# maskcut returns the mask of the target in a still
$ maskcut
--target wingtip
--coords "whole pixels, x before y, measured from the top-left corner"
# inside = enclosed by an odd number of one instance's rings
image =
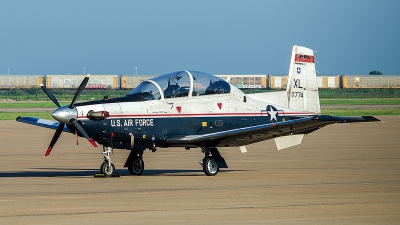
[[[377,118],[373,116],[362,116],[362,118],[368,122],[378,122],[381,121]]]

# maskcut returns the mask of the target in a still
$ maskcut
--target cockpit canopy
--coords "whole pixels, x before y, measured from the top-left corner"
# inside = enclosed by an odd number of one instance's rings
[[[206,73],[195,71],[180,71],[162,75],[161,75],[143,82],[128,94],[128,96],[140,96],[144,101],[149,100],[158,100],[164,98],[193,97],[205,95],[209,95],[230,93],[230,84],[218,77]]]

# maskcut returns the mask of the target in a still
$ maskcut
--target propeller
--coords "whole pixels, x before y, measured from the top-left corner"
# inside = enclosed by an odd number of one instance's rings
[[[77,121],[77,111],[74,105],[76,101],[79,97],[85,88],[85,87],[89,80],[90,74],[88,74],[84,79],[77,90],[69,106],[65,106],[61,107],[59,103],[52,93],[42,84],[40,85],[42,89],[46,94],[58,107],[52,114],[53,118],[60,122],[60,123],[56,130],[48,148],[44,156],[48,156],[61,134],[65,125],[66,124],[71,125],[83,136],[95,147],[97,146],[93,139],[89,137],[89,136],[83,128]]]

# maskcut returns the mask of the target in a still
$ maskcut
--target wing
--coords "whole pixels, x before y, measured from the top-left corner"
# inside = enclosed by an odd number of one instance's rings
[[[236,129],[229,130],[202,135],[178,135],[167,137],[165,140],[166,145],[171,146],[178,146],[189,147],[193,146],[204,147],[223,147],[242,146],[270,139],[289,135],[304,134],[308,134],[327,125],[335,123],[358,122],[369,122],[380,121],[374,117],[369,116],[355,117],[343,117],[321,116],[309,116],[311,117],[296,118],[292,118],[286,121],[266,124]]]
[[[34,125],[51,129],[56,130],[60,123],[60,122],[49,120],[42,119],[38,118],[30,117],[20,117],[20,116],[16,118],[16,121],[19,122],[30,124]],[[71,131],[67,128],[66,124],[63,129],[64,132],[68,132],[71,133]]]

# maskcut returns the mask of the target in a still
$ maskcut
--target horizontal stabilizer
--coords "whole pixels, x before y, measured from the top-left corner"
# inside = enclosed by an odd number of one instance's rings
[[[304,136],[304,134],[299,134],[295,135],[291,135],[279,137],[274,139],[278,150],[280,150],[291,147],[297,145],[298,145],[301,143]]]
[[[318,120],[323,121],[334,121],[338,123],[344,123],[363,122],[379,122],[380,120],[372,116],[329,116],[323,115],[319,117],[318,116]]]

